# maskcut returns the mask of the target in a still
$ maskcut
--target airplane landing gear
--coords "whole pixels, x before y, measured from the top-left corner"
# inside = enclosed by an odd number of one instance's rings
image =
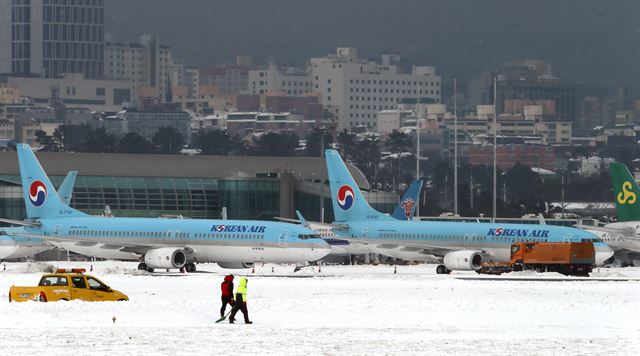
[[[450,274],[451,272],[451,270],[449,270],[443,265],[438,265],[436,269],[436,274]]]
[[[153,272],[154,270],[154,269],[147,266],[146,263],[140,263],[138,266],[138,270],[146,270],[148,272]]]
[[[195,272],[196,272],[196,265],[193,263],[186,263],[185,266],[186,272],[190,273]]]

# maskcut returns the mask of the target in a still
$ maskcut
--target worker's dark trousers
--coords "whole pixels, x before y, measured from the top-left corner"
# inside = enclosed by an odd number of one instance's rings
[[[227,304],[231,305],[233,308],[234,303],[231,297],[227,296],[222,296],[221,298],[222,304],[222,308],[221,306],[220,313],[221,317],[223,317],[226,309]]]
[[[249,322],[249,320],[247,306],[245,302],[238,301],[237,300],[232,309],[231,315],[230,316],[230,320],[234,320],[235,316],[238,311],[239,310],[243,312],[245,324]]]

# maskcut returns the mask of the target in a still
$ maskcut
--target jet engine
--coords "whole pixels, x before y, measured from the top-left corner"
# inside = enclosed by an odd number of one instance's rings
[[[249,268],[253,267],[254,263],[252,262],[220,262],[216,263],[222,268],[229,269],[238,269]]]
[[[168,247],[163,247],[161,248],[155,248],[147,251],[144,256],[144,263],[150,268],[182,268],[186,264],[187,260],[186,254],[184,250],[178,248]]]
[[[482,267],[483,259],[481,252],[470,250],[461,250],[459,251],[455,251],[449,252],[444,255],[443,262],[444,266],[449,270],[477,270]]]

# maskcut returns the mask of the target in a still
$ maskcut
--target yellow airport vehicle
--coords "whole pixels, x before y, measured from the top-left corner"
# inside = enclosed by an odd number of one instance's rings
[[[11,286],[9,293],[9,301],[23,302],[31,300],[35,301],[44,302],[76,300],[93,301],[128,301],[129,299],[125,294],[113,289],[95,277],[84,274],[85,269],[73,268],[75,269],[58,269],[55,273],[43,275],[37,287],[33,287]]]

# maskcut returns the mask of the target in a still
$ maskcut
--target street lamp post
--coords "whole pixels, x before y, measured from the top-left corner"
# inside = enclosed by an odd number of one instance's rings
[[[321,166],[320,189],[320,222],[324,223],[324,190],[325,174],[324,151],[324,136],[328,129],[324,126],[317,129],[320,133],[320,150]]]
[[[458,214],[458,136],[457,113],[457,79],[454,79],[454,215],[457,216]]]
[[[492,219],[494,223],[496,219],[497,205],[497,104],[497,77],[494,77],[494,102],[493,133],[493,191],[492,214]]]

